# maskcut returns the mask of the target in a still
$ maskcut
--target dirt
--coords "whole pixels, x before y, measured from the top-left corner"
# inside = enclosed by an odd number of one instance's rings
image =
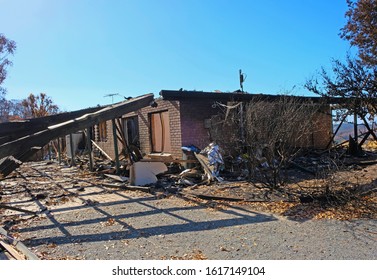
[[[270,192],[244,181],[181,188],[178,193],[158,191],[150,193],[105,186],[104,182],[115,182],[76,167],[59,166],[56,162],[25,163],[13,175],[0,182],[1,203],[31,211],[36,211],[36,215],[1,208],[0,226],[4,228],[15,238],[20,240],[42,259],[272,259],[377,259],[377,234],[375,178],[377,165],[359,166],[350,166],[348,170],[337,172],[326,178],[311,178],[285,186],[286,192],[276,191]],[[312,200],[306,203],[286,194],[299,192],[304,195],[310,193]],[[320,200],[322,194],[340,194],[341,200]],[[198,194],[215,197],[210,199],[198,198]]]

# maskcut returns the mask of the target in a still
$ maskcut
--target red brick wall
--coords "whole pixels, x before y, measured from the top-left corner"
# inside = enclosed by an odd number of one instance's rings
[[[209,131],[205,126],[205,120],[210,119],[212,115],[216,115],[218,112],[218,108],[211,108],[215,101],[209,100],[185,100],[181,102],[181,113],[182,145],[194,145],[202,149],[206,147],[211,141]]]

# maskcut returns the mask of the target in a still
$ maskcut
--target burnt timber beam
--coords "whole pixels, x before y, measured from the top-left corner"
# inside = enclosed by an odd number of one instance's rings
[[[334,132],[329,142],[326,147],[326,149],[329,149],[335,138],[335,137],[337,134],[343,123],[347,117],[347,113],[346,115],[344,115],[342,119],[335,132],[335,134]]]
[[[366,116],[361,115],[360,116],[363,121],[365,126],[373,137],[375,141],[376,140],[377,142],[377,137],[373,130],[369,125],[365,117]]]
[[[154,99],[152,94],[147,94],[132,99],[111,105],[92,113],[85,114],[77,118],[69,120],[65,122],[50,126],[45,129],[4,144],[0,145],[0,158],[2,158],[20,153],[20,151],[26,151],[35,146],[45,146],[49,141],[94,125],[104,121],[110,120],[128,113],[142,108],[148,106]]]
[[[23,150],[23,151],[13,156],[9,156],[2,159],[0,159],[0,179],[7,176],[16,169],[26,160],[33,156],[34,154],[42,149],[42,147],[31,147],[31,148],[27,150]]]
[[[2,159],[0,159],[0,179],[1,181],[2,177],[6,177],[8,175],[14,170],[18,168],[22,163],[20,160],[18,160],[12,156],[9,156]]]
[[[17,139],[45,129],[49,126],[64,122],[81,116],[85,114],[92,113],[104,108],[105,106],[100,107],[96,107],[90,108],[69,112],[61,113],[49,116],[41,117],[32,119],[28,119],[23,121],[13,122],[0,123],[0,145]]]
[[[92,145],[90,136],[90,132],[91,128],[89,126],[86,130],[85,137],[86,135],[86,148],[88,152],[89,160],[89,169],[92,173],[93,169],[94,171],[93,166],[93,160]]]
[[[119,153],[118,148],[118,142],[116,126],[115,119],[112,119],[112,125],[113,139],[115,155],[116,171],[116,173],[118,176],[120,169]]]

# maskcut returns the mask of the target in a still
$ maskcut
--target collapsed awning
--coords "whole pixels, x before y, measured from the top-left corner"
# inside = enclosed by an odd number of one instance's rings
[[[95,124],[117,118],[130,112],[138,110],[149,105],[154,99],[153,94],[147,94],[141,96],[101,108],[93,108],[89,109],[79,116],[77,116],[78,112],[62,114],[58,117],[51,116],[50,120],[52,120],[53,125],[48,125],[49,117],[42,120],[36,120],[29,122],[30,128],[25,122],[23,129],[16,130],[12,138],[16,135],[20,136],[19,138],[0,144],[0,177],[4,177],[17,168],[21,164],[33,155],[38,149],[38,147],[42,147],[46,145],[52,140],[78,131],[95,125]],[[7,124],[8,130],[13,125]],[[93,111],[91,109],[98,109]]]

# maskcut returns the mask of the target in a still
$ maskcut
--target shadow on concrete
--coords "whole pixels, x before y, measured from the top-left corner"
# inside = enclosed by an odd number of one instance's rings
[[[135,198],[125,195],[124,191],[112,191],[112,194],[119,196],[120,200],[111,202],[95,203],[92,205],[85,204],[77,206],[56,209],[46,214],[49,224],[43,221],[43,225],[35,225],[35,223],[28,227],[19,228],[19,233],[33,233],[40,237],[29,239],[23,242],[28,246],[38,246],[43,244],[52,243],[57,245],[73,243],[96,242],[107,240],[120,240],[154,236],[161,235],[169,235],[188,232],[199,232],[243,225],[276,221],[277,219],[273,216],[250,211],[241,207],[228,205],[215,210],[215,215],[200,215],[202,211],[208,211],[208,206],[201,204],[195,204],[192,200],[189,206],[169,207],[158,207],[152,204],[157,200],[155,196],[149,196]],[[132,225],[127,221],[133,218],[140,218],[151,219],[155,221],[163,217],[168,217],[171,223],[163,225],[148,226],[142,223],[138,226],[134,219]],[[82,210],[87,210],[94,215],[82,215],[74,221],[66,221],[57,214],[74,211],[78,213]],[[98,224],[108,222],[110,218],[117,226],[117,230],[108,232],[102,232],[98,228]],[[57,229],[62,233],[58,237],[55,230],[54,236],[47,236],[46,231]],[[205,217],[205,220],[196,221],[198,216]],[[85,227],[85,230],[76,230],[75,227]],[[125,208],[127,213],[120,213]]]

